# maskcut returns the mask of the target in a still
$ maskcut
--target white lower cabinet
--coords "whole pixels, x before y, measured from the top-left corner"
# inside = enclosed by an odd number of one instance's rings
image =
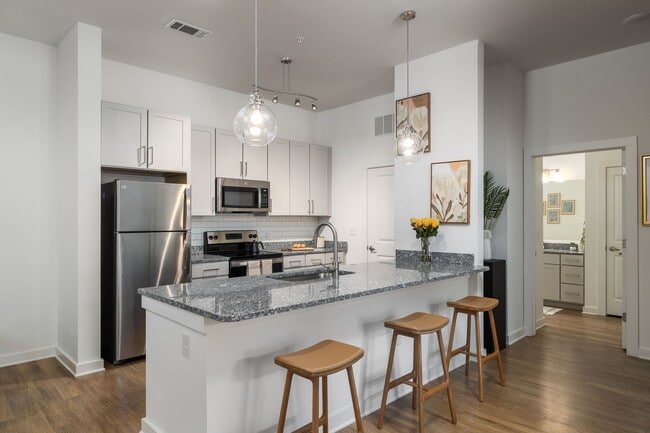
[[[191,278],[196,279],[218,277],[222,277],[227,278],[229,273],[229,261],[224,261],[222,262],[213,262],[207,263],[193,264],[191,268]]]
[[[544,280],[543,297],[544,299],[553,300],[560,300],[560,265],[554,264],[543,264],[543,282]]]
[[[543,293],[543,299],[546,301],[560,301],[563,303],[568,303],[584,305],[584,256],[572,254],[551,254],[545,253],[543,256],[543,280],[544,284]],[[562,306],[565,304],[557,304]]]
[[[333,263],[333,253],[311,253],[313,254],[289,255],[284,256],[284,271],[295,269],[306,269],[327,266],[331,266]],[[345,252],[339,252],[339,263],[344,263],[346,254]]]
[[[284,256],[283,261],[283,270],[288,270],[297,268],[301,268],[305,267],[305,255],[287,255],[289,256]]]
[[[326,263],[326,258],[324,253],[320,254],[311,254],[305,255],[305,265],[309,267],[310,266],[324,266]]]

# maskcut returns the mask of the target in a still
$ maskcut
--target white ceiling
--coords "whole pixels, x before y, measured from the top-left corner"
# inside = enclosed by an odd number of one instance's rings
[[[650,41],[650,19],[624,27],[620,22],[629,15],[650,10],[650,0],[411,0],[403,1],[379,0],[260,0],[260,85],[273,88],[282,86],[281,56],[291,56],[295,59],[291,71],[292,89],[319,97],[321,109],[331,108],[389,92],[393,89],[393,66],[405,60],[405,26],[397,17],[405,9],[415,9],[418,15],[411,27],[412,58],[420,57],[475,39],[485,41],[487,48],[487,61],[491,63],[506,59],[526,71],[643,42]],[[246,93],[253,79],[252,0],[0,0],[0,31],[55,45],[76,20],[103,28],[103,57]],[[201,40],[161,27],[172,18],[176,18],[213,31],[208,38]],[[299,35],[304,36],[304,44],[297,45],[295,39]]]

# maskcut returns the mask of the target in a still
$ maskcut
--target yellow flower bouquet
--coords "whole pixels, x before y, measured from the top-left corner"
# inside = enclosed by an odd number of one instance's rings
[[[439,220],[432,218],[411,218],[410,220],[411,226],[416,233],[416,239],[420,239],[422,252],[421,259],[422,262],[431,262],[431,256],[429,252],[430,237],[437,236],[440,224]]]

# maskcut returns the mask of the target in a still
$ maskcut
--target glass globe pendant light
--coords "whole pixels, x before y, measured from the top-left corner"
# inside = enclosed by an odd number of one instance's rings
[[[409,22],[416,17],[415,11],[404,11],[400,16],[401,21],[406,21],[407,27],[407,60],[406,64],[407,70],[407,99],[406,103],[407,107],[406,121],[404,125],[397,134],[396,151],[397,159],[403,162],[410,163],[418,160],[423,151],[422,141],[420,136],[410,123],[410,104],[408,100],[410,96],[410,77],[409,62],[410,58],[409,47]]]
[[[255,76],[254,91],[250,94],[248,104],[241,108],[238,112],[233,122],[233,129],[238,138],[243,142],[251,146],[265,146],[271,143],[275,138],[277,134],[277,118],[271,109],[265,105],[263,97],[259,94],[258,79],[258,0],[254,1],[254,46]]]

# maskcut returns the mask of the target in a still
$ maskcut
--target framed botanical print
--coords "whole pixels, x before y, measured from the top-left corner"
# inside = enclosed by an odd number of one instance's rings
[[[650,155],[643,155],[641,158],[641,222],[644,226],[650,226],[650,164]]]
[[[575,215],[575,200],[562,200],[561,203],[561,214],[564,215]]]
[[[421,138],[425,154],[431,151],[430,127],[430,93],[421,94],[402,99],[396,101],[396,129],[395,127],[396,136],[399,136],[400,130],[405,126],[406,122],[407,112],[410,112],[409,119],[412,126]]]
[[[430,201],[431,217],[436,219],[445,224],[469,224],[470,220],[470,160],[453,161],[436,163],[431,163],[431,188]]]
[[[559,208],[555,209],[548,208],[547,211],[546,218],[547,216],[547,224],[560,224],[560,210]]]
[[[556,208],[560,208],[561,197],[561,193],[548,193],[547,196],[547,205],[548,209]]]

